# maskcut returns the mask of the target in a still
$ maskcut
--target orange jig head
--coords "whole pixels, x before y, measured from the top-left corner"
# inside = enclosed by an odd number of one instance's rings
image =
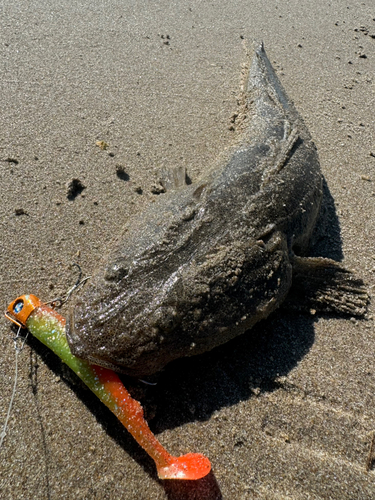
[[[32,312],[43,304],[39,298],[31,294],[23,295],[19,297],[9,304],[5,313],[5,317],[13,323],[19,327],[26,328],[26,322]]]

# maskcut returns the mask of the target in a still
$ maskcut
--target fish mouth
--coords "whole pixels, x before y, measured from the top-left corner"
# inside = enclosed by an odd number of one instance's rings
[[[84,347],[82,340],[82,328],[78,329],[76,326],[75,311],[73,310],[77,307],[82,307],[85,305],[81,302],[77,302],[73,308],[71,308],[66,318],[66,336],[68,344],[73,355],[85,360],[92,364],[98,365],[112,370],[118,372],[122,372],[119,366],[107,360],[100,357],[91,355],[86,352],[90,350],[88,347]],[[80,333],[79,335],[78,330]]]
[[[80,339],[76,331],[75,327],[74,308],[70,308],[70,309],[66,317],[66,336],[68,344],[72,353],[77,357],[84,358],[83,353],[83,349],[79,347],[80,345]],[[77,303],[74,307],[83,303]]]
[[[98,347],[98,337],[94,337],[91,333],[93,318],[89,316],[90,308],[86,307],[83,301],[78,301],[70,309],[66,317],[65,335],[70,349],[73,355],[95,365],[110,369],[116,372],[125,374],[134,377],[148,376],[156,372],[153,368],[152,358],[156,356],[154,354],[146,365],[138,366],[136,362],[133,368],[130,363],[124,365],[119,357],[113,356],[113,352],[104,344]],[[94,320],[96,330],[98,327],[97,316]],[[101,350],[103,350],[103,355],[101,355]]]

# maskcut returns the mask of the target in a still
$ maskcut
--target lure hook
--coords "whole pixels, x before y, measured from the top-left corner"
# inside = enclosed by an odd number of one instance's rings
[[[75,284],[68,291],[65,296],[61,297],[56,297],[56,298],[44,303],[46,305],[50,305],[55,308],[56,307],[60,307],[67,302],[74,291],[84,284],[87,280],[91,278],[91,276],[88,276],[82,279],[82,270],[79,264],[73,262],[72,265],[73,266],[77,267],[79,271],[79,275],[77,280]]]

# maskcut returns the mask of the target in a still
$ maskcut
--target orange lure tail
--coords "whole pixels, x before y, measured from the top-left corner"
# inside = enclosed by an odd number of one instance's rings
[[[191,453],[178,457],[170,455],[153,434],[144,418],[141,404],[132,398],[124,386],[116,373],[111,370],[95,365],[91,365],[99,380],[115,402],[115,409],[110,408],[117,417],[140,445],[153,459],[156,465],[159,479],[180,479],[193,480],[202,478],[210,472],[211,468],[210,461],[203,454]]]

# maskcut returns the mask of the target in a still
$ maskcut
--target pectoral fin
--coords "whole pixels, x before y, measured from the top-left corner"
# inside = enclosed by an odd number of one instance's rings
[[[348,315],[358,317],[364,316],[366,312],[369,301],[369,297],[365,285],[362,280],[333,260],[320,257],[315,258],[301,257],[294,256],[292,261],[293,275],[292,287],[285,303],[286,307],[301,310],[306,309]]]

